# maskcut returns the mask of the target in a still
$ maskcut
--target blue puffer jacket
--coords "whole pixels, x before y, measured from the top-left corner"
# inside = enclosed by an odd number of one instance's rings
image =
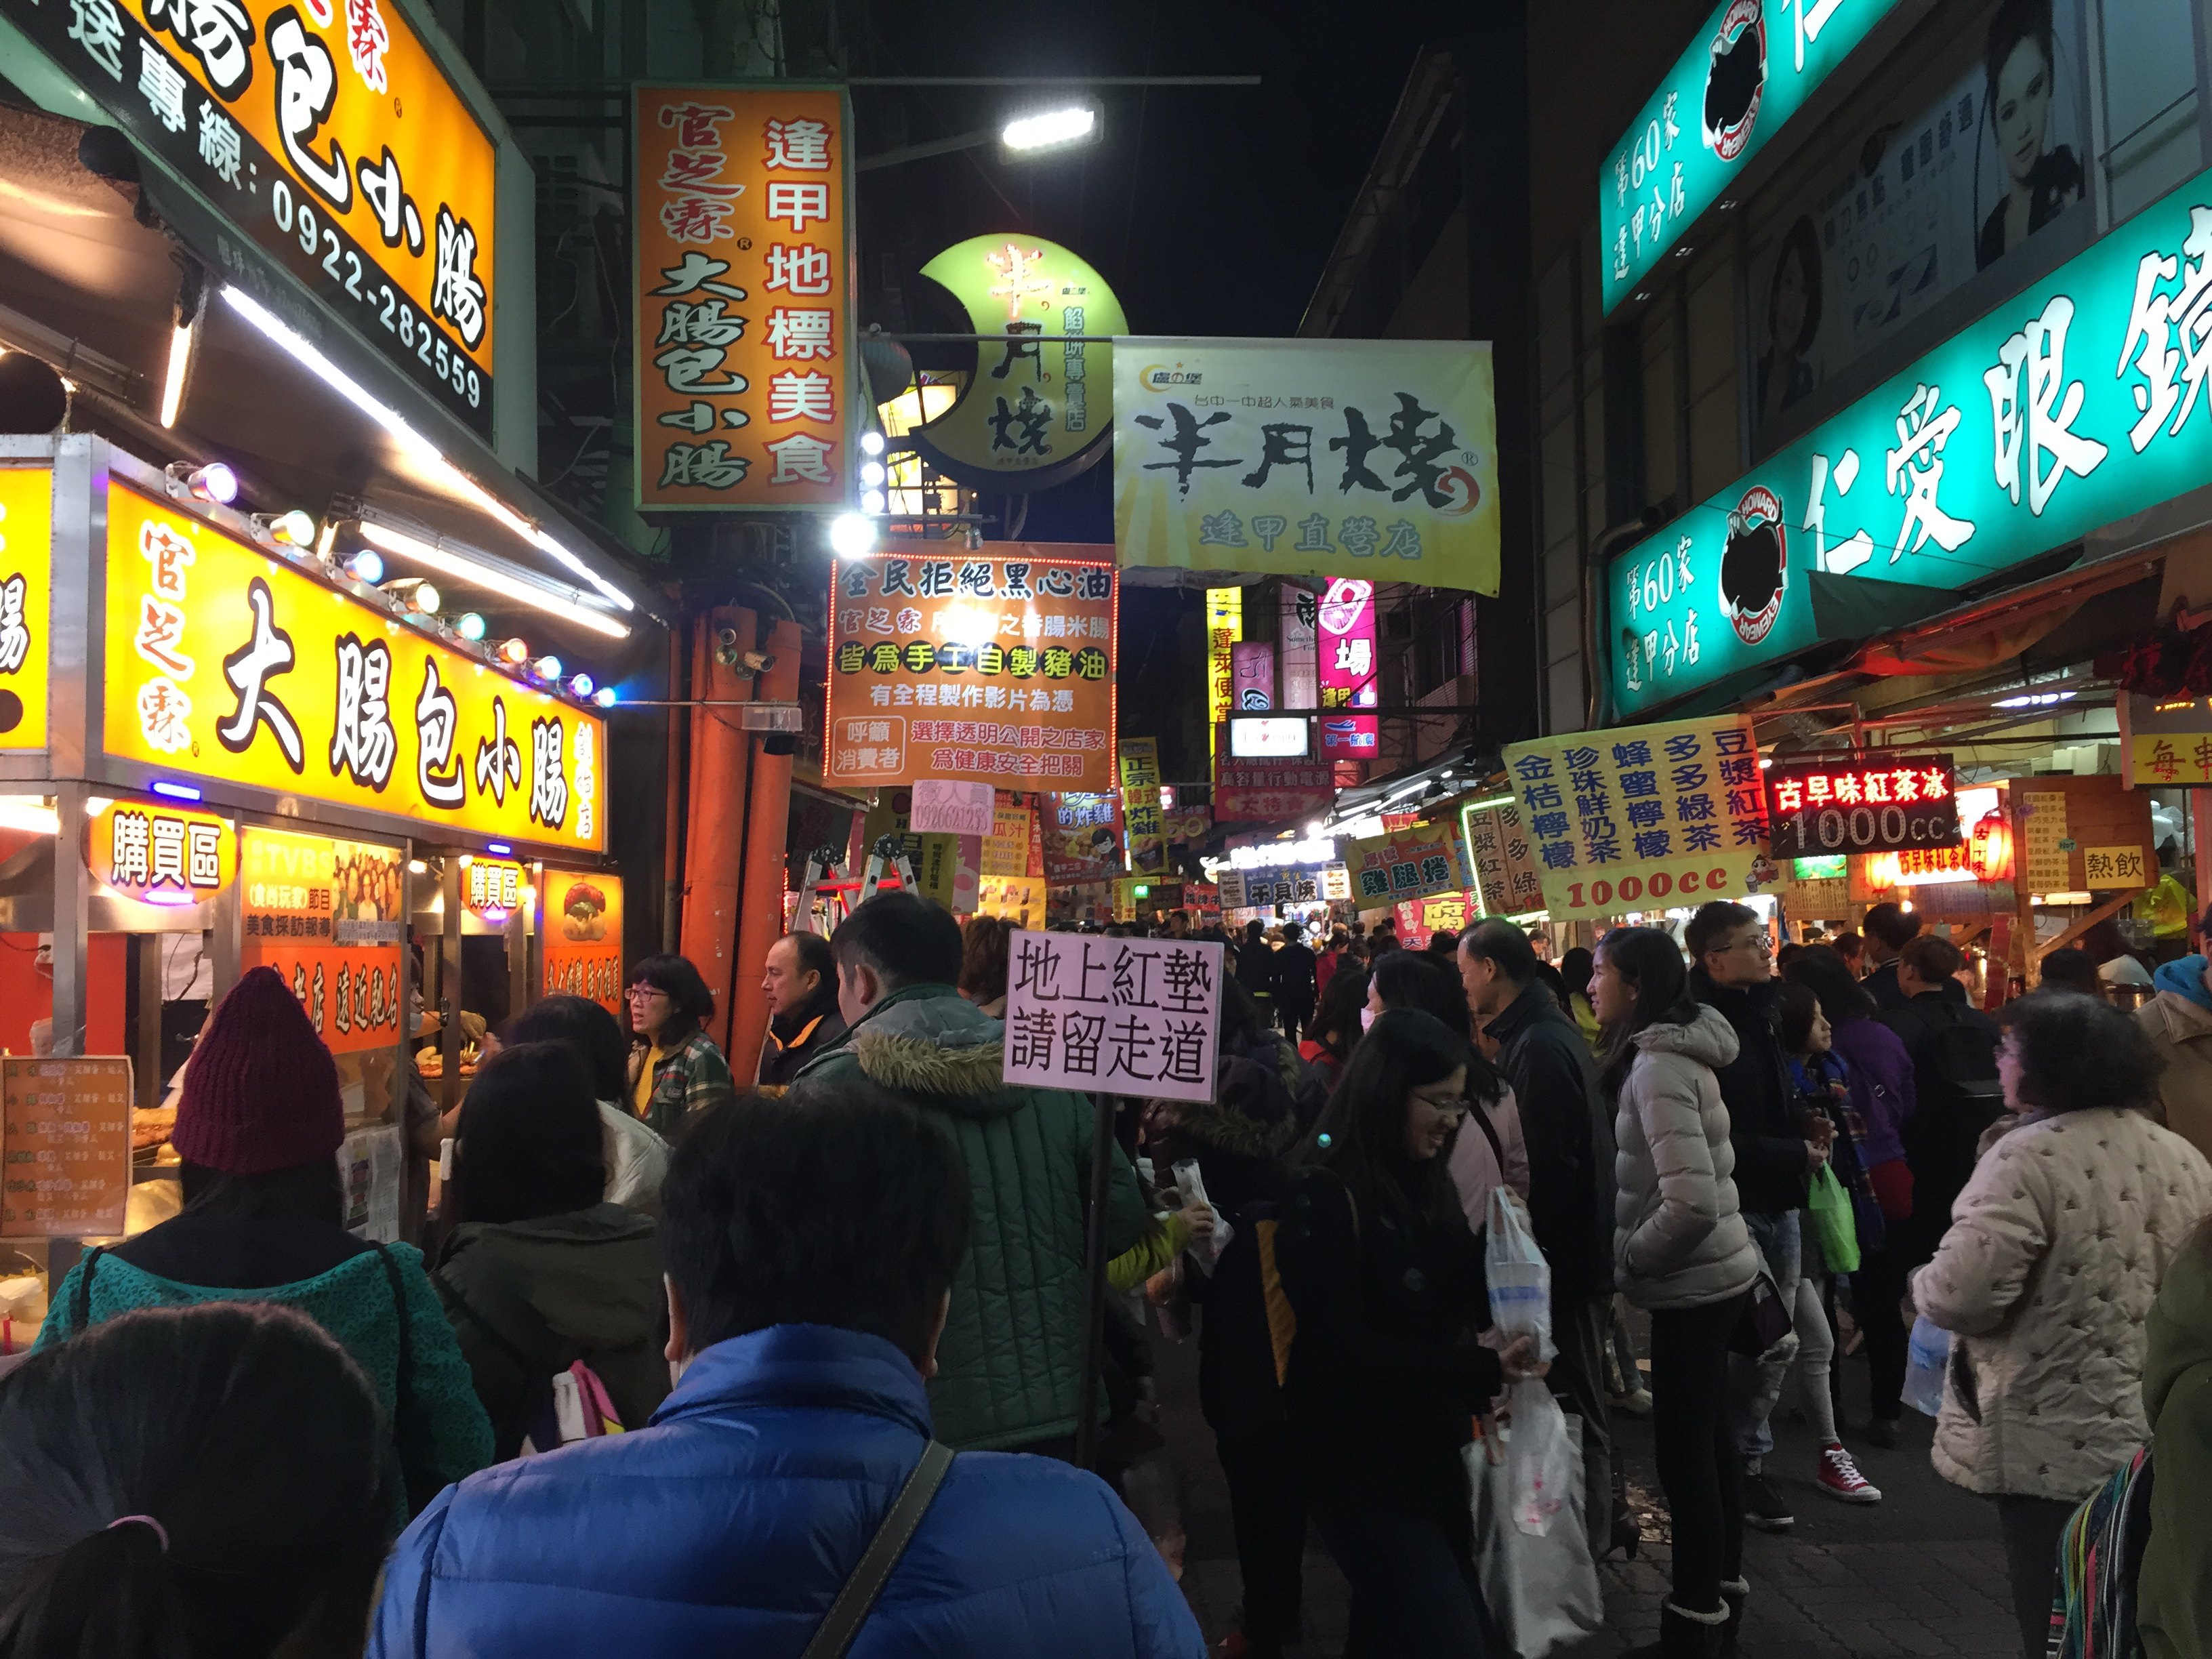
[[[886,1340],[823,1325],[785,1325],[716,1344],[695,1359],[650,1427],[494,1468],[450,1488],[409,1528],[388,1566],[370,1659],[589,1659],[741,1655],[749,1659],[793,1659],[801,1653],[918,1459],[931,1424],[923,1382],[911,1363]],[[960,1455],[850,1652],[853,1659],[1045,1654],[1072,1659],[1202,1659],[1205,1645],[1194,1620],[1143,1529],[1097,1477],[1037,1455],[970,1452]]]

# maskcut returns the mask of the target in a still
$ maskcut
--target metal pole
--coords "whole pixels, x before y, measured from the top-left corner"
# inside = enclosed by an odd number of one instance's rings
[[[1079,1468],[1092,1468],[1097,1433],[1097,1412],[1106,1285],[1105,1218],[1110,1182],[1116,1098],[1111,1095],[1094,1095],[1094,1131],[1085,1235],[1084,1321],[1080,1352],[1080,1373],[1074,1461]]]

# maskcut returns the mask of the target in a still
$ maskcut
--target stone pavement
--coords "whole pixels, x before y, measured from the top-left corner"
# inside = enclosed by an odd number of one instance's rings
[[[1931,1421],[1907,1412],[1905,1439],[1896,1451],[1876,1451],[1844,1430],[1864,1472],[1886,1494],[1881,1505],[1845,1506],[1814,1488],[1814,1442],[1803,1425],[1779,1420],[1769,1475],[1796,1512],[1796,1526],[1784,1535],[1747,1534],[1747,1570],[1754,1589],[1741,1650],[1744,1659],[1884,1659],[1895,1656],[1972,1656],[1981,1659],[2015,1659],[2021,1650],[1992,1505],[1942,1480],[1928,1463]],[[1182,1471],[1187,1553],[1182,1585],[1211,1645],[1234,1627],[1241,1592],[1224,1486],[1195,1401],[1195,1348],[1156,1340],[1164,1429]],[[1638,1559],[1603,1565],[1607,1630],[1559,1654],[1559,1659],[1610,1659],[1632,1644],[1654,1640],[1668,1560],[1668,1522],[1651,1460],[1647,1422],[1616,1416],[1632,1500],[1645,1526]],[[1316,1537],[1306,1559],[1307,1639],[1296,1651],[1302,1659],[1331,1659],[1342,1650],[1347,1590]],[[1864,1365],[1845,1362],[1846,1425],[1863,1420]]]

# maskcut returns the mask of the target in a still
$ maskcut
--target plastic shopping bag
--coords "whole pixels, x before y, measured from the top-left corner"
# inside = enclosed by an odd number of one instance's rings
[[[1830,1165],[1824,1162],[1813,1177],[1806,1211],[1827,1272],[1847,1274],[1859,1270],[1861,1256],[1850,1199]]]
[[[1573,1643],[1603,1628],[1605,1607],[1583,1516],[1581,1420],[1565,1416],[1560,1443],[1565,1463],[1565,1504],[1547,1532],[1528,1534],[1511,1519],[1510,1446],[1519,1428],[1504,1434],[1504,1445],[1479,1438],[1466,1451],[1474,1517],[1477,1569],[1486,1606],[1519,1659],[1542,1659],[1558,1647]]]
[[[1520,1532],[1533,1536],[1547,1535],[1564,1512],[1571,1523],[1580,1481],[1578,1447],[1568,1444],[1566,1416],[1546,1384],[1540,1380],[1525,1380],[1514,1385],[1510,1395],[1511,1421],[1505,1460],[1510,1517]]]
[[[1200,1166],[1194,1159],[1179,1160],[1174,1166],[1176,1185],[1183,1207],[1203,1204],[1213,1213],[1214,1229],[1205,1246],[1194,1246],[1189,1253],[1203,1272],[1210,1276],[1234,1236],[1233,1225],[1212,1204],[1205,1188]]]
[[[1492,1193],[1487,1213],[1486,1270],[1492,1319],[1498,1330],[1508,1337],[1533,1334],[1534,1358],[1547,1362],[1556,1355],[1550,1328],[1550,1274],[1547,1263],[1529,1231],[1517,1201],[1503,1186]]]
[[[1950,1334],[1923,1316],[1916,1319],[1910,1335],[1907,1372],[1903,1394],[1903,1402],[1931,1417],[1939,1415],[1952,1339]]]

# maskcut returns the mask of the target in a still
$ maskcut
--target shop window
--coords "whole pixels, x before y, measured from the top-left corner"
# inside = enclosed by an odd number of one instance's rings
[[[2100,159],[2111,222],[2124,219],[2197,172],[2203,162],[2197,122],[2197,51],[2190,0],[2099,0],[2097,9],[2103,125]]]

